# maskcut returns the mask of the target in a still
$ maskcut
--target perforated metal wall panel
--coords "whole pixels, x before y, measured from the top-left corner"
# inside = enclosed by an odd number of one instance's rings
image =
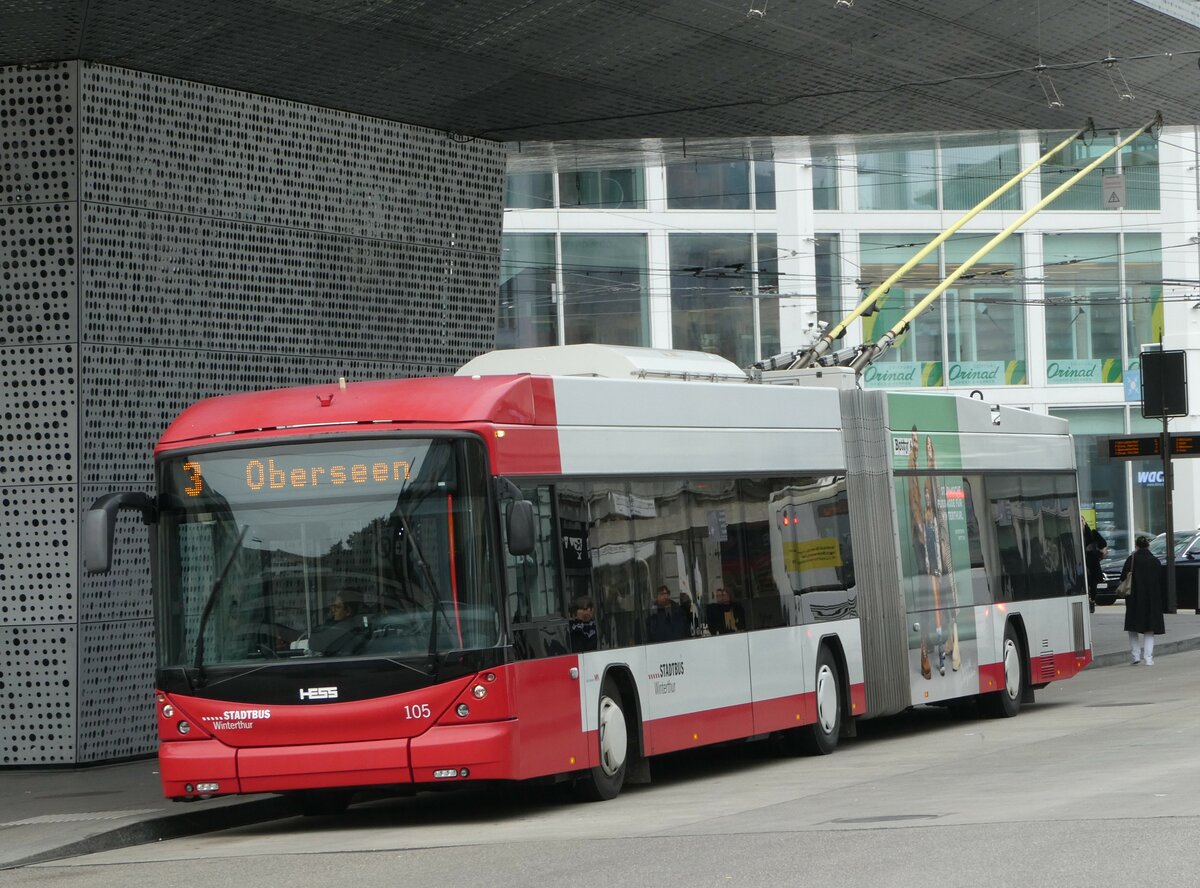
[[[153,680],[154,658],[154,628],[151,619],[130,621],[112,621],[81,623],[79,633],[79,698],[76,731],[76,762],[92,762],[153,753],[157,747]]]
[[[73,624],[43,625],[0,626],[0,692],[3,704],[0,708],[0,767],[19,765],[43,765],[73,761],[75,757],[75,716],[78,681],[76,628]]]
[[[0,766],[100,761],[152,752],[153,628],[146,527],[126,514],[118,520],[113,572],[100,577],[85,574],[78,560],[79,514],[101,494],[122,489],[152,490],[152,443],[175,415],[198,399],[228,392],[332,381],[448,373],[493,345],[504,173],[503,150],[494,142],[459,142],[439,132],[109,67],[70,62],[35,71],[0,68],[0,282],[4,309],[0,332],[0,416],[4,417],[0,470],[0,633],[21,633],[22,643],[5,644],[0,677]]]

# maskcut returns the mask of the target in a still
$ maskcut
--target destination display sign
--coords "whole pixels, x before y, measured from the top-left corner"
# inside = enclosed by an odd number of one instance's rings
[[[257,501],[297,500],[368,494],[397,495],[408,486],[426,460],[431,441],[409,439],[382,446],[311,444],[268,446],[240,451],[197,453],[164,462],[164,481],[167,490],[186,502],[250,503]]]
[[[1109,438],[1108,443],[1109,455],[1110,459],[1140,459],[1162,457],[1161,436],[1123,436]],[[1200,456],[1200,435],[1170,435],[1171,457],[1191,457]]]

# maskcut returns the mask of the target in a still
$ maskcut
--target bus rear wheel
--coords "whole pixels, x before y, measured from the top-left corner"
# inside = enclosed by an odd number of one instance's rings
[[[589,769],[575,785],[578,796],[587,801],[599,801],[610,800],[618,795],[624,785],[629,749],[629,734],[620,690],[612,679],[606,677],[602,685],[599,704],[597,739],[599,756],[599,764]]]
[[[1024,689],[1024,675],[1022,663],[1022,649],[1016,629],[1009,622],[1005,628],[1002,649],[1002,661],[1004,685],[1001,690],[983,696],[980,700],[981,707],[986,715],[997,718],[1008,718],[1016,716],[1020,711]]]

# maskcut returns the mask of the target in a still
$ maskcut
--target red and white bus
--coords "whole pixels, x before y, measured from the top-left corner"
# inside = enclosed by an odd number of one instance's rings
[[[354,788],[544,778],[571,780],[590,798],[611,798],[627,780],[645,780],[654,755],[745,738],[778,737],[788,746],[827,753],[863,719],[895,713],[915,705],[974,699],[997,715],[1013,715],[1038,687],[1080,671],[1091,660],[1073,449],[1063,421],[953,396],[859,391],[835,370],[784,374],[770,385],[709,354],[571,345],[490,353],[451,377],[323,385],[212,398],[185,410],[156,444],[156,494],[113,493],[96,502],[84,521],[85,561],[92,572],[108,570],[117,510],[136,509],[151,526],[158,648],[157,713],[163,793],[177,799],[241,793],[294,792],[311,808],[343,806]]]

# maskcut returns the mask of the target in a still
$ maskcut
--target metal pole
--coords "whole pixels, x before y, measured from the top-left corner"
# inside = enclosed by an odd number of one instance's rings
[[[1078,171],[1022,215],[970,257],[919,302],[899,321],[873,344],[865,347],[849,365],[859,373],[876,358],[883,354],[907,328],[913,319],[917,317],[960,277],[968,271],[980,259],[1032,217],[1060,196],[1077,182],[1113,155],[1159,123],[1162,118],[1157,117],[1137,130]]]
[[[1173,515],[1173,485],[1171,457],[1171,446],[1168,423],[1169,419],[1166,412],[1167,373],[1165,360],[1159,360],[1158,403],[1152,406],[1160,413],[1162,419],[1161,448],[1163,467],[1166,555],[1166,611],[1174,614],[1177,610],[1177,601],[1174,552]],[[1158,347],[1161,353],[1164,348],[1161,332]],[[1143,365],[1142,372],[1146,371]]]
[[[829,350],[833,342],[841,336],[853,321],[865,313],[894,284],[941,244],[1045,162],[1063,150],[1072,142],[1090,129],[1095,130],[1089,118],[1088,124],[1049,150],[1037,161],[1020,172],[984,199],[952,225],[936,237],[861,300],[859,304],[840,322],[822,335],[820,339],[808,350],[799,356],[792,368],[801,369],[809,366]]]

